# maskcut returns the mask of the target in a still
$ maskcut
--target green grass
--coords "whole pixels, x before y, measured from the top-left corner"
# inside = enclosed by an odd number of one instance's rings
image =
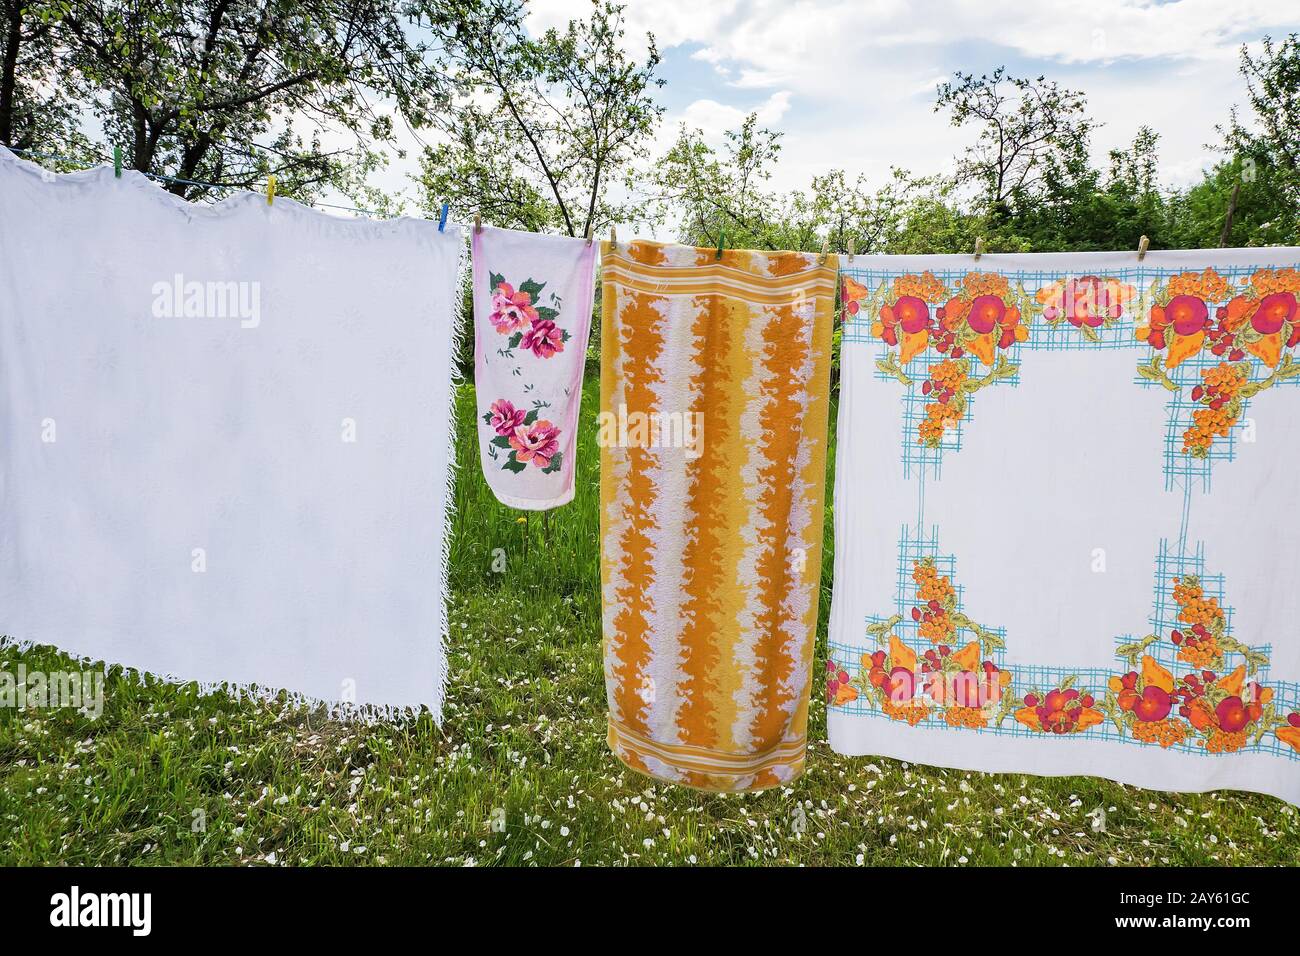
[[[111,675],[103,715],[94,722],[69,710],[0,711],[0,863],[263,864],[761,864],[1293,864],[1300,854],[1300,813],[1277,799],[1245,794],[1169,795],[1091,779],[965,773],[878,759],[839,757],[826,747],[822,707],[815,705],[807,772],[793,787],[750,796],[716,796],[657,784],[624,769],[606,750],[604,693],[600,659],[595,376],[589,376],[575,502],[543,519],[497,505],[479,475],[470,388],[460,394],[460,454],[451,580],[451,684],[442,728],[428,719],[371,727],[339,723],[280,703],[233,699],[184,687]],[[76,663],[48,647],[20,651],[0,647],[0,669],[67,669]],[[510,595],[491,566],[498,547],[508,558]],[[823,584],[821,641],[829,604],[829,552]]]

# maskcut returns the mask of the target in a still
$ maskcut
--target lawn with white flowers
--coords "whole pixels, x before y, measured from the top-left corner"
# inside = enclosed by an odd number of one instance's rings
[[[589,376],[580,444],[577,500],[545,518],[511,511],[494,502],[478,471],[472,390],[465,388],[460,403],[461,448],[453,554],[449,694],[441,729],[427,717],[393,726],[343,724],[301,709],[111,674],[102,716],[93,721],[70,710],[0,711],[0,864],[99,863],[562,865],[812,864],[817,865],[1105,865],[1292,864],[1300,854],[1300,812],[1277,799],[1248,794],[1169,795],[1091,779],[974,774],[877,759],[839,757],[825,745],[822,709],[815,705],[807,772],[794,786],[751,796],[715,796],[658,784],[623,768],[607,751],[600,636],[596,499],[595,376]],[[0,670],[68,670],[77,664],[47,647],[24,651],[0,646]],[[827,570],[823,591],[823,634],[830,584]]]

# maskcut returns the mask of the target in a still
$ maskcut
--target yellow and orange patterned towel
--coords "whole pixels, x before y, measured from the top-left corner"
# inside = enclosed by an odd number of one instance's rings
[[[712,790],[754,790],[789,782],[802,771],[820,574],[835,258],[808,254],[725,251],[638,242],[604,246],[600,440],[603,633],[611,750],[630,767],[666,781]]]

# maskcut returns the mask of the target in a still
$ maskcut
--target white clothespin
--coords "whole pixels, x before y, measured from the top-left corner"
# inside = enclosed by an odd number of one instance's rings
[[[829,236],[824,240],[818,260],[819,265],[824,265],[827,259],[829,247]]]
[[[975,245],[974,257],[974,261],[978,262],[983,254],[983,241],[982,237],[977,237]]]

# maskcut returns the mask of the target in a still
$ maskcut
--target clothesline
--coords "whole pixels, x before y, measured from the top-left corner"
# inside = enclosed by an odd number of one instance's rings
[[[219,184],[141,171],[137,171],[148,178],[160,182],[196,186],[205,188],[224,189],[231,188]],[[36,159],[53,160],[76,164],[80,161],[72,157],[18,148],[10,148],[11,152]],[[378,211],[328,203],[317,202],[306,204],[314,207],[334,209],[365,215],[375,216],[379,215]]]
[[[219,184],[139,171],[146,177],[159,182],[196,186],[205,188],[224,189],[231,188]],[[81,162],[74,158],[60,155],[10,147],[11,152],[39,159],[55,160],[75,164]],[[333,209],[368,216],[379,216],[379,211],[322,202],[304,204],[318,208]],[[985,252],[983,237],[977,237],[972,260],[978,263]],[[443,231],[448,220],[449,204],[443,203],[438,217],[439,231]],[[1149,248],[1149,238],[1144,235],[1139,238],[1138,261],[1142,262]],[[847,252],[849,262],[853,262],[857,252],[858,239],[854,237],[850,242]],[[719,235],[717,254],[719,260],[725,247],[725,231]],[[829,239],[823,242],[819,261],[824,262],[829,251]],[[268,197],[274,194],[274,176],[268,183]],[[615,228],[611,227],[610,240],[617,246],[617,234]],[[481,218],[476,215],[474,226],[476,233],[481,225]]]
[[[148,178],[160,182],[195,186],[216,189],[226,189],[231,188],[220,184],[140,171],[136,171]],[[56,154],[9,147],[10,151],[36,159],[53,160],[75,164],[82,162],[75,158]],[[328,203],[316,202],[306,204],[314,207],[341,210],[369,216],[379,216],[379,211]],[[438,219],[439,231],[443,230],[448,220],[449,205],[443,202]],[[719,260],[725,247],[725,234],[719,236],[717,255]],[[828,252],[828,242],[824,242],[821,252],[820,261],[824,262]],[[476,233],[481,228],[481,218],[476,215],[474,226]],[[611,241],[617,246],[617,232],[611,227]],[[856,238],[850,247],[849,256],[851,262],[855,251]],[[273,182],[268,184],[268,194],[273,194]],[[982,250],[977,248],[976,260]]]
[[[573,501],[597,255],[601,260],[599,459],[600,608],[610,747],[633,771],[696,788],[735,791],[791,786],[806,762],[813,673],[823,672],[830,749],[974,771],[1105,775],[1129,784],[1196,793],[1232,785],[1300,803],[1300,643],[1290,638],[1300,599],[1280,574],[1295,564],[1294,526],[1284,503],[1264,512],[1238,504],[1286,498],[1283,477],[1300,469],[1292,432],[1300,374],[1300,249],[1198,250],[1084,253],[953,256],[840,256],[638,243],[497,229],[472,218],[469,231],[475,339],[473,433],[486,486],[508,506],[541,511]],[[0,633],[205,687],[283,688],[303,700],[390,714],[442,707],[458,438],[455,332],[464,303],[462,230],[320,228],[244,201],[197,229],[192,215],[152,215],[158,195],[39,179],[0,149],[0,238],[13,279],[0,284],[0,431],[20,437],[0,462]],[[835,456],[835,591],[822,658],[817,647],[836,296],[842,304]],[[137,252],[70,275],[65,265],[122,245]],[[205,460],[241,462],[241,469],[194,468],[195,434]]]

